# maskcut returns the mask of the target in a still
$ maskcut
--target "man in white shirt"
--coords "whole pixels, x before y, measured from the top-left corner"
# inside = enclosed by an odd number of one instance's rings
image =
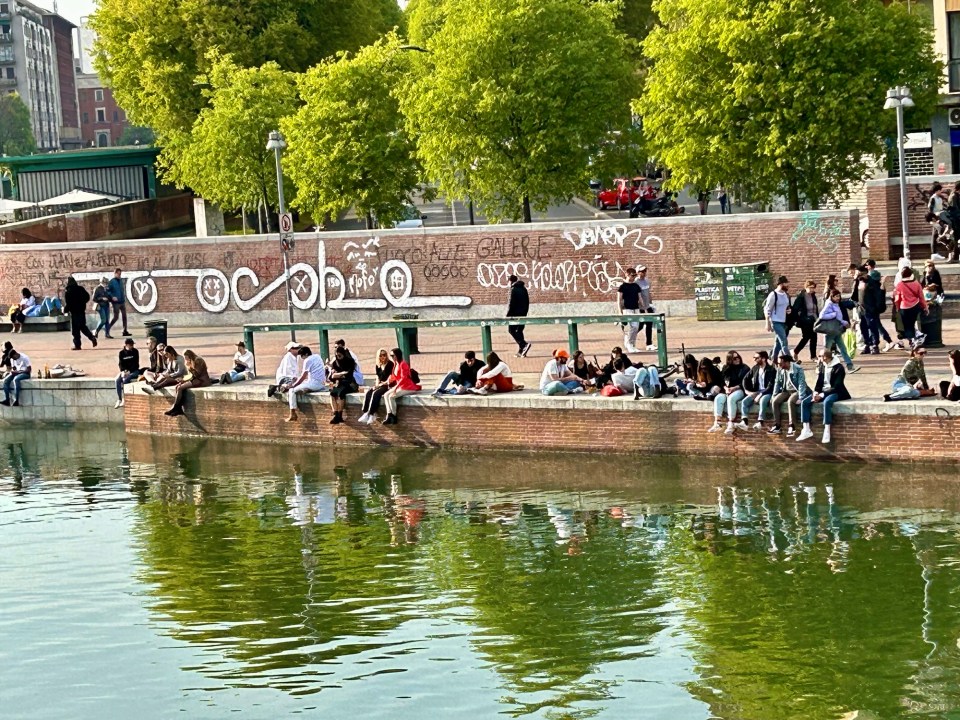
[[[245,342],[241,341],[236,344],[237,350],[234,355],[233,360],[234,365],[233,369],[224,373],[220,377],[220,384],[229,384],[254,379],[255,375],[254,360],[254,356],[246,347]]]
[[[288,343],[285,347],[286,352],[281,359],[276,374],[276,383],[268,386],[267,393],[268,398],[273,397],[277,391],[285,392],[299,375],[298,358],[298,352],[302,344],[293,341]]]
[[[568,368],[569,353],[564,349],[556,349],[551,360],[547,362],[540,379],[540,392],[544,395],[564,395],[570,393],[580,393],[584,392],[581,380]]]
[[[294,422],[298,420],[298,395],[320,391],[326,389],[326,370],[322,359],[317,355],[313,355],[309,347],[301,346],[297,352],[298,357],[303,358],[303,366],[300,376],[292,383],[287,391],[290,411],[287,422]]]
[[[775,365],[781,353],[790,353],[787,338],[787,317],[792,311],[789,293],[789,280],[784,276],[779,276],[775,289],[769,293],[764,305],[764,310],[767,331],[775,334],[775,342],[771,353],[772,363]]]
[[[30,377],[32,370],[30,359],[26,354],[15,351],[12,351],[9,356],[11,365],[11,372],[3,382],[4,400],[0,401],[0,405],[18,407],[20,406],[19,399],[22,382]],[[11,404],[11,389],[12,387],[13,401]]]

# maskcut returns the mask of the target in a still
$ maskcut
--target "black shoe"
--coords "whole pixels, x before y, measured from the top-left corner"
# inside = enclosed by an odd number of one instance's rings
[[[20,405],[19,400],[15,400],[12,404],[12,407],[20,407]]]
[[[220,376],[219,381],[221,385],[231,384],[232,380],[229,372],[225,372]]]
[[[890,402],[892,399],[890,394],[885,394],[883,397],[884,402]]]
[[[329,424],[340,424],[344,422],[341,412],[335,412]]]
[[[129,332],[125,330],[122,334],[123,337],[132,337],[132,333]]]
[[[92,340],[92,347],[95,348],[98,346],[98,342],[95,336]]]
[[[5,399],[6,400],[0,401],[0,405],[10,407],[11,404],[9,400]]]
[[[520,352],[521,357],[526,357],[532,347],[532,343],[527,342],[523,348]]]
[[[634,398],[635,400],[639,400],[641,396],[640,388],[637,386],[635,386],[634,391]]]
[[[278,386],[274,384],[270,384],[272,385],[268,385],[267,392],[267,399],[272,398],[276,392],[278,388]]]
[[[768,430],[767,429],[767,434],[774,435],[779,435],[781,431],[781,429],[779,425],[775,425]]]

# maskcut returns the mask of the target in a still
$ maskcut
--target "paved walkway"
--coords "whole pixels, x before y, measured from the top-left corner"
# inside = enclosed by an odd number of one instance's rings
[[[771,349],[773,335],[764,332],[764,321],[718,322],[699,322],[693,318],[667,318],[670,361],[679,361],[682,347],[697,356],[722,356],[731,348],[738,349],[749,363],[749,353],[756,349]],[[117,372],[117,354],[121,347],[121,339],[101,340],[99,348],[91,349],[84,338],[84,350],[71,352],[71,338],[68,332],[44,333],[29,332],[2,336],[29,355],[35,369],[67,362],[92,377],[114,377]],[[432,389],[440,375],[456,367],[466,350],[480,351],[480,328],[427,329],[420,332],[421,353],[414,356],[412,365],[424,376],[424,386]],[[514,358],[515,346],[505,329],[495,328],[494,346],[521,382],[529,386],[536,384],[543,367],[554,347],[567,347],[565,326],[530,326],[526,334],[533,346],[528,358]],[[168,340],[179,351],[192,349],[207,360],[212,373],[218,374],[230,368],[235,342],[243,338],[241,327],[172,328]],[[878,397],[887,392],[907,353],[894,351],[886,355],[858,357],[855,362],[863,369],[848,379],[848,388],[855,397]],[[397,344],[390,332],[349,331],[343,335],[348,345],[361,358],[362,370],[371,373],[377,347],[391,348]],[[926,364],[930,384],[949,376],[946,354],[949,349],[960,346],[960,319],[944,320],[944,339],[947,347],[930,349]],[[580,328],[581,349],[605,361],[611,347],[624,343],[618,327],[612,324]],[[289,336],[282,333],[266,333],[255,336],[259,375],[272,377],[279,357]],[[145,335],[140,321],[130,323],[138,346],[145,356]],[[298,340],[307,344],[317,341],[313,332],[298,334]],[[655,352],[645,352],[633,358],[655,362]],[[813,371],[806,348],[801,355],[809,374]],[[792,343],[799,339],[799,333],[791,333]]]

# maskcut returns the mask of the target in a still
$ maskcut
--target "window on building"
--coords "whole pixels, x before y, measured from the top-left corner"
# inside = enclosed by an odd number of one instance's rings
[[[103,102],[104,98],[103,90],[101,89],[96,89],[95,92],[95,101],[98,102]]]
[[[6,73],[6,78],[9,79],[15,79],[15,72],[13,67],[8,67],[5,69]]]
[[[85,112],[83,114],[83,123],[88,125],[89,121],[89,113]]]
[[[9,12],[9,4],[7,3],[0,3],[0,14],[8,14]]]
[[[106,112],[104,108],[96,108],[96,114],[97,122],[106,122]]]
[[[114,112],[113,110],[113,121],[115,122],[119,122],[119,112],[115,110]]]
[[[948,47],[949,51],[948,64],[949,92],[960,92],[960,12],[947,12],[948,39]]]
[[[109,133],[97,133],[97,147],[108,147],[110,143],[109,137]]]

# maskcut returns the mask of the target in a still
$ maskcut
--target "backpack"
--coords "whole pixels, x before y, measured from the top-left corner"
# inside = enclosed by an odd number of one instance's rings
[[[615,385],[606,385],[600,390],[600,395],[606,397],[613,397],[622,396],[623,392]]]
[[[415,384],[420,385],[421,382],[419,373],[411,367],[410,370],[410,378]]]

